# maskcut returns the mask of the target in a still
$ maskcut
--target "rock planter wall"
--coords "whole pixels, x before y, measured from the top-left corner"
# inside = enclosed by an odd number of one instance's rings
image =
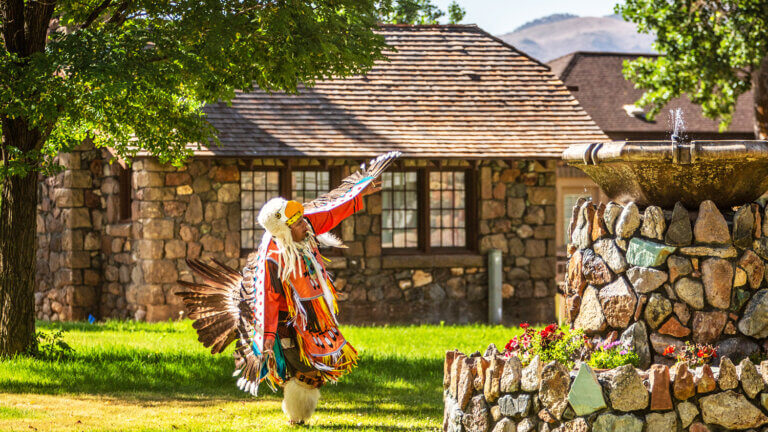
[[[768,348],[768,289],[764,262],[768,257],[768,224],[763,207],[754,203],[744,205],[736,211],[721,212],[711,201],[703,201],[697,212],[688,212],[680,203],[670,212],[650,205],[643,213],[632,203],[624,207],[614,203],[596,206],[589,202],[580,202],[574,209],[570,230],[569,258],[565,285],[567,320],[590,335],[613,337],[611,333],[623,332],[622,339],[631,341],[646,367],[652,362],[669,361],[659,356],[667,345],[681,346],[687,341],[717,345],[720,355],[730,356],[734,361]]]
[[[768,420],[768,360],[758,367],[746,358],[736,366],[727,358],[722,358],[719,367],[702,366],[690,371],[682,362],[672,367],[656,364],[643,371],[628,365],[611,370],[596,372],[586,365],[572,371],[555,361],[544,365],[537,357],[525,368],[516,357],[505,358],[491,345],[483,357],[479,352],[468,356],[453,350],[447,353],[444,366],[444,399],[445,405],[443,430],[447,432],[611,432],[672,432],[683,431],[700,432],[730,430],[767,431]]]

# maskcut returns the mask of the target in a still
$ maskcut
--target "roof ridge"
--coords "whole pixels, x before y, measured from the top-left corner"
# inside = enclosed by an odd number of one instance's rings
[[[475,28],[479,29],[478,24],[404,24],[384,23],[380,23],[377,25],[381,28],[412,28],[419,29],[426,28],[424,29],[433,28]]]
[[[610,51],[597,51],[579,50],[564,55],[550,61],[555,61],[570,55],[577,56],[575,55],[592,56],[647,56],[658,57],[662,54],[654,53],[632,52]]]

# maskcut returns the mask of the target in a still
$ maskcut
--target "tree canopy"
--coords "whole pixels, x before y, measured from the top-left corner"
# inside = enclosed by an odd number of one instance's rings
[[[41,131],[41,139],[30,148],[4,140],[0,176],[22,174],[62,151],[67,151],[90,135],[97,146],[107,145],[128,158],[142,148],[158,156],[163,162],[178,161],[187,156],[186,143],[215,141],[215,135],[200,113],[204,104],[233,98],[235,89],[247,91],[253,88],[294,91],[299,83],[311,84],[316,80],[365,72],[380,56],[385,41],[373,32],[377,22],[433,24],[446,14],[428,0],[326,0],[310,2],[296,0],[268,1],[164,1],[62,0],[58,1],[30,1],[17,9],[12,2],[5,2],[3,24],[4,42],[0,48],[0,118],[24,119],[27,128]],[[449,6],[450,22],[461,21],[465,12],[454,2]]]
[[[0,49],[0,118],[24,119],[26,128],[40,131],[42,137],[30,148],[4,140],[2,150],[7,174],[20,174],[35,165],[33,160],[68,150],[90,134],[97,145],[108,145],[126,157],[143,148],[159,156],[162,161],[176,161],[185,156],[187,142],[205,142],[216,137],[200,115],[203,104],[233,98],[235,89],[296,90],[297,83],[364,72],[379,57],[385,41],[373,32],[379,18],[377,6],[372,1],[340,0],[264,2],[259,0],[217,1],[177,0],[172,1],[30,1],[18,9],[6,1],[3,22],[4,43]],[[8,126],[4,121],[2,131],[5,139]]]
[[[90,138],[97,147],[108,147],[127,160],[142,150],[158,157],[161,162],[179,164],[191,153],[187,144],[217,142],[216,133],[202,114],[204,105],[233,99],[236,90],[296,91],[300,84],[312,85],[317,80],[363,73],[383,58],[384,38],[375,31],[379,22],[433,23],[445,14],[427,0],[140,0],[1,0],[0,5],[0,136],[0,355],[21,353],[34,344],[34,292],[37,174],[54,170],[53,158]],[[460,19],[464,12],[455,4],[448,9],[452,19]]]
[[[395,24],[437,24],[441,18],[445,16],[446,12],[441,10],[429,0],[382,0],[380,8],[380,14],[383,22]],[[449,23],[455,24],[461,21],[465,15],[465,11],[456,1],[452,1],[447,8],[448,18]]]
[[[626,0],[624,4],[616,5],[616,12],[622,14],[625,19],[636,23],[641,32],[655,34],[657,38],[654,48],[662,55],[656,58],[641,58],[624,64],[624,75],[646,91],[638,104],[650,107],[649,116],[657,114],[671,99],[686,94],[695,103],[701,106],[706,116],[721,120],[721,130],[727,128],[731,121],[737,98],[752,88],[755,92],[756,133],[764,138],[768,137],[768,65],[765,59],[768,52],[768,2],[761,0],[716,0],[700,1],[678,0]]]

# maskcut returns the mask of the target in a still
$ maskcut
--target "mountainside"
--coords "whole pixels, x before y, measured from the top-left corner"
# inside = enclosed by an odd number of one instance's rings
[[[545,62],[575,51],[596,51],[646,53],[653,53],[651,46],[654,40],[654,36],[637,33],[635,24],[624,21],[619,16],[595,17],[577,17],[562,19],[563,14],[555,14],[548,17],[543,17],[522,26],[518,30],[497,36],[501,39],[540,61]]]

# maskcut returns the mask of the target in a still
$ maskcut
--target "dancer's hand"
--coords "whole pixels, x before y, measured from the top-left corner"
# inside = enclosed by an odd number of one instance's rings
[[[362,191],[361,195],[364,196],[370,195],[378,192],[382,190],[382,185],[381,180],[374,180]]]
[[[266,339],[264,342],[264,346],[263,346],[265,353],[268,352],[273,352],[274,345],[275,341],[275,339],[269,338],[271,339]]]

